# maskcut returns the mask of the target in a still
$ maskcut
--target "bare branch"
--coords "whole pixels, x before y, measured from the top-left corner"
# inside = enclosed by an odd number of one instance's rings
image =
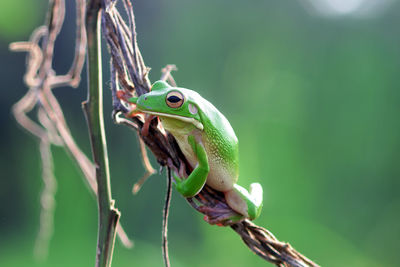
[[[171,169],[167,167],[167,189],[165,199],[165,203],[163,211],[163,219],[162,236],[162,240],[163,256],[164,264],[166,267],[170,267],[170,263],[168,249],[168,224],[169,210],[171,201],[172,191],[172,180]]]
[[[176,66],[177,65],[169,64],[161,70],[162,74],[160,80],[165,81],[167,81],[171,86],[176,87],[177,85],[171,73],[172,71],[176,71],[178,70]]]
[[[40,200],[41,206],[40,223],[40,227],[37,238],[35,244],[35,248],[34,250],[36,258],[43,259],[47,257],[48,249],[51,237],[53,233],[53,222],[55,205],[55,201],[54,197],[56,190],[57,186],[57,182],[53,174],[53,164],[52,155],[50,149],[50,141],[46,138],[42,138],[40,145],[40,150],[42,162],[42,178],[44,185],[44,187],[42,191]]]
[[[137,194],[146,180],[157,171],[153,168],[148,157],[146,149],[145,144],[142,139],[139,138],[140,149],[142,157],[143,165],[144,166],[146,171],[144,175],[139,179],[139,181],[134,184],[132,191],[133,194]]]
[[[100,1],[96,0],[88,1],[88,8],[86,14],[86,27],[88,46],[88,96],[87,101],[83,103],[84,110],[87,121],[92,150],[93,159],[96,169],[96,174],[99,217],[98,237],[96,255],[96,267],[107,267],[111,266],[116,230],[120,216],[120,212],[114,207],[114,201],[111,195],[111,189],[109,167],[104,125],[103,110],[102,66],[101,59],[100,17],[101,11]]]

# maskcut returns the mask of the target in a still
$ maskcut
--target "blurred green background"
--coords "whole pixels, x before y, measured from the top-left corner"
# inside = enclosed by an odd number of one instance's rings
[[[229,119],[240,141],[240,184],[247,186],[255,180],[263,184],[265,201],[262,214],[256,223],[269,229],[281,240],[290,242],[295,248],[323,266],[397,266],[400,235],[400,166],[398,162],[400,155],[400,92],[399,76],[400,62],[399,1],[353,0],[210,1],[159,0],[155,1],[133,1],[136,18],[139,44],[146,64],[153,68],[150,77],[153,82],[161,75],[159,71],[165,64],[174,63],[180,70],[174,74],[179,86],[194,89],[215,104]],[[9,42],[27,40],[32,30],[43,23],[47,2],[43,0],[15,0],[0,2],[0,72],[2,83],[0,93],[1,150],[0,209],[0,266],[94,266],[97,229],[97,204],[83,182],[81,173],[62,149],[54,147],[55,173],[58,183],[54,236],[51,241],[48,260],[40,262],[34,261],[33,248],[39,225],[39,195],[42,188],[40,157],[36,140],[18,127],[9,109],[27,91],[22,81],[25,68],[25,54],[8,52]],[[138,196],[131,196],[131,186],[143,173],[135,134],[125,127],[113,125],[110,118],[110,93],[106,90],[106,122],[113,195],[122,214],[121,222],[135,242],[135,248],[128,250],[116,242],[113,266],[162,266],[161,241],[161,223],[165,184],[165,175],[156,175],[147,182]],[[251,253],[232,230],[209,225],[174,191],[169,226],[170,255],[173,266],[264,266],[269,264]],[[86,97],[86,72],[79,89],[61,88],[55,91],[78,144],[89,154],[88,136],[80,104]],[[67,1],[67,19],[56,45],[54,68],[60,73],[67,72],[73,55],[74,18],[75,8],[72,1]],[[110,81],[107,73],[104,79],[105,86]]]

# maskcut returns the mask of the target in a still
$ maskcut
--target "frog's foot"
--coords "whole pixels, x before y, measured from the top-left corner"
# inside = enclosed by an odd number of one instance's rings
[[[263,193],[261,185],[258,183],[254,183],[250,185],[250,194],[246,189],[236,184],[234,185],[234,189],[229,191],[225,192],[225,197],[228,204],[232,209],[242,215],[251,220],[253,220],[259,216],[261,212],[262,206]]]
[[[193,197],[201,190],[198,190],[189,183],[186,181],[188,181],[188,177],[187,179],[184,179],[180,177],[174,172],[173,174],[174,182],[175,187],[178,192],[182,195],[187,198]]]
[[[191,146],[197,157],[198,161],[197,167],[191,172],[187,179],[183,180],[174,173],[175,184],[177,191],[181,193],[184,197],[189,198],[194,196],[198,194],[206,183],[207,177],[209,172],[209,168],[207,154],[204,147],[202,143],[197,141],[193,135],[189,135],[188,138],[188,142]]]
[[[172,174],[172,175],[174,179],[174,184],[178,192],[182,194],[182,191],[184,190],[181,189],[184,181],[183,180],[183,179],[178,176],[174,171]]]
[[[148,136],[150,124],[153,119],[153,118],[157,117],[154,115],[146,114],[145,117],[145,121],[141,130],[141,134],[144,136]]]
[[[134,97],[133,96],[132,94],[124,90],[117,90],[116,94],[117,98],[126,102],[128,102],[130,98]]]

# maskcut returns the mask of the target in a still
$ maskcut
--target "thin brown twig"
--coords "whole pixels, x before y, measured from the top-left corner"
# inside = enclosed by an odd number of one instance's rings
[[[170,267],[170,262],[168,250],[168,224],[169,210],[171,201],[172,193],[172,180],[171,169],[167,167],[167,189],[165,197],[165,204],[163,210],[163,216],[162,237],[162,248],[164,264],[166,267]]]
[[[40,201],[41,205],[40,222],[40,226],[38,234],[36,239],[35,244],[34,252],[36,257],[40,259],[45,259],[48,253],[50,240],[53,233],[54,225],[53,227],[54,221],[53,223],[55,204],[55,200],[54,196],[56,191],[57,186],[57,182],[54,176],[53,171],[53,163],[52,156],[50,148],[51,144],[47,138],[42,138],[40,145],[40,150],[42,165],[42,178],[44,185],[41,195]]]
[[[162,74],[160,80],[168,82],[171,86],[176,87],[177,85],[177,84],[172,75],[172,71],[176,71],[178,70],[175,64],[169,64],[161,70]]]
[[[152,166],[148,157],[148,156],[145,144],[142,139],[139,138],[139,141],[140,149],[142,157],[143,165],[145,169],[145,173],[134,185],[132,189],[132,193],[135,194],[137,194],[147,179],[156,172],[154,168]]]

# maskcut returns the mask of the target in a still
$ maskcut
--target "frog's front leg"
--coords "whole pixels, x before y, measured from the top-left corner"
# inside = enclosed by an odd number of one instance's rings
[[[236,184],[235,184],[233,189],[229,191],[225,192],[225,197],[229,206],[235,211],[252,220],[256,219],[260,215],[262,207],[263,195],[263,191],[261,185],[258,183],[252,183],[250,186],[250,193],[244,188]]]
[[[208,159],[204,146],[201,142],[196,141],[195,137],[191,134],[188,138],[188,142],[191,146],[195,155],[197,156],[198,164],[188,177],[184,180],[181,179],[174,174],[176,188],[178,192],[179,192],[185,197],[192,197],[198,194],[206,183],[207,177],[209,172],[209,168]]]

